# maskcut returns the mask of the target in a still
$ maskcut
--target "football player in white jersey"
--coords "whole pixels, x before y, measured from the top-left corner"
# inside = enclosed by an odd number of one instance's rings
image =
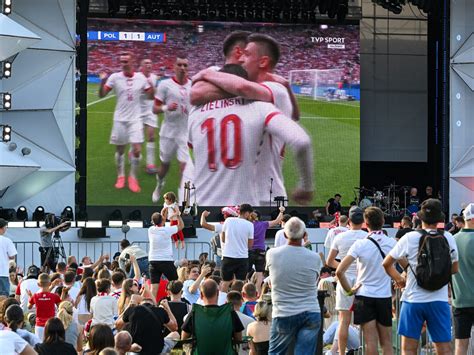
[[[273,104],[257,101],[251,101],[237,97],[212,101],[204,105],[193,108],[188,121],[189,143],[193,150],[194,156],[196,194],[199,204],[207,206],[237,204],[247,201],[258,202],[256,190],[261,172],[259,160],[270,158],[259,155],[262,139],[265,133],[271,134],[292,147],[295,153],[295,158],[300,176],[300,182],[296,192],[312,193],[313,169],[312,146],[309,136],[299,125],[279,112]],[[231,64],[224,66],[222,71],[231,72],[241,75],[247,75],[246,71],[239,65]]]
[[[155,164],[155,131],[158,127],[158,118],[153,112],[153,100],[145,93],[140,96],[141,116],[144,125],[146,145],[146,172],[149,174],[156,174],[157,170]],[[141,62],[140,72],[145,76],[152,87],[156,87],[158,80],[158,76],[152,72],[152,61],[149,59],[143,59]]]
[[[164,113],[164,119],[161,126],[160,133],[160,165],[156,174],[157,184],[152,196],[152,200],[155,204],[159,200],[164,183],[164,179],[170,167],[171,161],[175,155],[180,165],[180,176],[185,170],[189,155],[189,151],[187,145],[187,124],[190,107],[189,98],[191,87],[191,82],[188,77],[188,60],[177,55],[174,67],[175,77],[161,81],[158,86],[155,95],[155,102],[153,108],[154,114]]]
[[[191,102],[195,104],[224,97],[228,97],[229,93],[251,99],[273,102],[281,112],[295,120],[299,120],[299,111],[295,97],[287,80],[277,75],[271,73],[279,60],[280,54],[278,43],[269,36],[258,34],[253,34],[248,37],[248,43],[238,61],[248,70],[250,80],[260,83],[261,85],[252,82],[234,78],[225,73],[217,73],[207,70],[193,77],[193,81],[205,80],[217,86],[217,88],[211,88],[207,84],[192,89]],[[257,205],[268,205],[270,201],[270,189],[272,188],[273,196],[287,196],[283,178],[282,167],[284,151],[284,143],[267,133],[263,138],[261,153],[262,157],[259,168],[261,172],[257,193],[259,201]],[[292,194],[295,201],[305,205],[313,198],[311,193],[301,191],[297,194]],[[262,86],[267,89],[262,91]]]
[[[119,57],[122,68],[121,72],[114,73],[108,77],[105,73],[100,73],[101,83],[99,89],[99,97],[103,98],[113,89],[117,98],[114,113],[113,125],[110,140],[110,144],[116,145],[115,159],[117,168],[117,179],[115,184],[115,188],[120,189],[124,188],[126,179],[125,170],[125,148],[127,144],[132,144],[132,155],[130,160],[131,164],[128,180],[128,186],[131,191],[137,193],[141,191],[137,178],[137,173],[140,160],[141,146],[144,140],[143,125],[140,117],[141,113],[140,104],[140,95],[144,93],[148,94],[150,98],[153,98],[153,88],[148,82],[144,75],[133,71],[133,59],[131,53],[126,53]]]

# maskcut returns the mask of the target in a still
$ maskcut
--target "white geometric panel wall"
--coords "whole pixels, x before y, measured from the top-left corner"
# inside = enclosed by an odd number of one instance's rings
[[[474,21],[474,2],[470,0],[451,0],[451,19],[450,40],[451,46],[450,91],[450,208],[452,213],[458,213],[468,202],[474,202],[474,72]]]
[[[21,205],[26,206],[30,211],[40,204],[48,211],[60,213],[65,206],[74,206],[75,192],[75,65],[76,44],[75,33],[76,0],[13,0],[13,13],[9,16],[0,15],[0,58],[3,53],[9,56],[16,54],[13,64],[12,77],[0,81],[0,91],[12,93],[12,110],[0,112],[0,124],[8,124],[13,128],[12,141],[19,147],[13,153],[4,148],[0,150],[0,174],[7,169],[7,161],[11,166],[12,160],[17,169],[15,173],[9,172],[8,188],[0,199],[0,207],[16,208]],[[25,157],[19,153],[23,147],[29,147],[32,153]],[[4,174],[3,184],[8,183]],[[17,47],[8,46],[15,42]],[[13,53],[16,48],[18,53]]]

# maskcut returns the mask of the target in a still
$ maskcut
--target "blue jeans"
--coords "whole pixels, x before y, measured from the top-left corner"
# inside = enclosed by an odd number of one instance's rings
[[[307,354],[315,354],[321,323],[321,314],[318,312],[304,312],[293,316],[285,317],[278,317],[274,318],[271,327],[270,336],[269,355],[285,355],[290,345],[294,342],[294,355]]]
[[[149,280],[150,276],[149,271],[149,262],[147,257],[145,258],[141,258],[137,260],[138,265],[141,273],[146,275],[146,276]],[[130,278],[134,278],[135,277],[133,267],[132,267],[131,271]],[[138,277],[142,276],[140,275],[136,276]]]
[[[3,295],[8,297],[10,292],[10,283],[8,275],[3,277],[0,277],[0,296]]]

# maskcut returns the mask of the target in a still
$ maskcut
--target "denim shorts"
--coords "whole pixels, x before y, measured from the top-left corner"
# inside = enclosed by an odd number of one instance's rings
[[[10,289],[10,285],[9,278],[8,276],[2,276],[4,277],[0,277],[0,295],[9,296]]]

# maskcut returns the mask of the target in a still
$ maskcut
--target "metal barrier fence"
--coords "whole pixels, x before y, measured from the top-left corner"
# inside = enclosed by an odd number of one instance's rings
[[[84,256],[89,256],[94,261],[102,255],[107,254],[112,258],[115,253],[120,251],[120,242],[106,241],[77,241],[71,242],[63,240],[63,244],[66,257],[74,255],[79,263]],[[33,265],[41,266],[41,256],[39,250],[40,246],[40,242],[14,242],[17,252],[17,265],[25,270],[28,266]],[[185,249],[175,249],[173,246],[174,260],[181,260],[182,258],[191,259],[197,259],[201,253],[209,253],[209,259],[213,257],[212,249],[210,243],[206,242],[188,242]],[[148,252],[149,248],[149,242],[133,242],[133,244],[138,245]],[[63,260],[60,256],[59,260]]]

